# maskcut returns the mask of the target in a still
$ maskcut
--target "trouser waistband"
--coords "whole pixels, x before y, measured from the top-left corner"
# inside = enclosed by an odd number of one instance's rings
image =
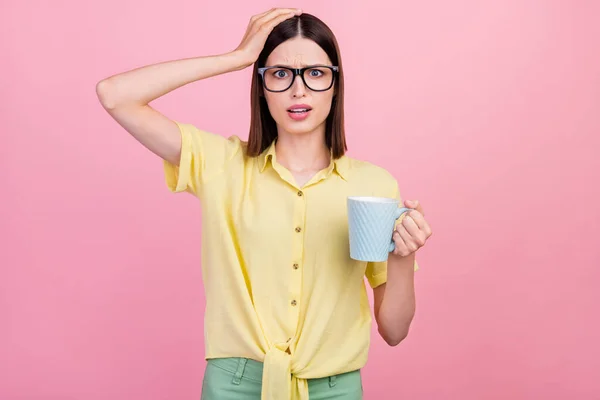
[[[261,382],[263,375],[263,363],[252,359],[236,357],[229,358],[219,358],[209,359],[206,361],[218,367],[228,371],[234,375],[233,379],[235,383],[239,383],[243,377],[245,379],[249,379]],[[337,374],[329,377],[310,379],[308,381],[328,380],[331,387],[335,386]]]

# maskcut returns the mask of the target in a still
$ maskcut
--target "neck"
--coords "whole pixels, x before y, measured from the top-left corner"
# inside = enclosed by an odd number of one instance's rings
[[[318,132],[302,134],[291,134],[279,131],[278,138],[275,147],[278,162],[292,172],[298,172],[317,171],[325,168],[329,166],[331,157],[330,152],[325,143],[325,136],[324,132]]]

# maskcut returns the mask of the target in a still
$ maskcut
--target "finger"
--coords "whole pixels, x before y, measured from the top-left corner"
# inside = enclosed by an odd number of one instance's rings
[[[283,16],[284,19],[289,18],[295,15],[299,12],[299,9],[289,8],[278,8],[271,11],[259,18],[255,20],[255,24],[257,25],[257,29],[272,22],[276,19]]]
[[[393,234],[393,239],[395,244],[395,248],[393,252],[396,255],[405,256],[410,254],[410,252],[408,248],[404,242],[400,234],[396,229]]]
[[[419,227],[415,221],[411,216],[407,216],[403,221],[402,224],[406,230],[410,235],[413,242],[419,247],[424,245],[426,241],[427,237],[426,233]]]
[[[424,215],[424,211],[422,206],[420,203],[416,208],[417,211],[423,215]]]
[[[405,246],[408,250],[409,254],[415,252],[419,247],[414,238],[407,230],[404,226],[405,225],[399,225],[396,229],[400,236]]]
[[[408,213],[410,214],[410,215],[419,228],[421,232],[423,232],[427,238],[428,237],[431,236],[432,232],[430,226],[426,220],[421,213],[414,211]]]
[[[297,15],[293,12],[289,12],[291,13],[285,13],[279,14],[269,19],[264,21],[259,27],[259,29],[263,29],[268,32],[270,32],[278,25],[282,22],[286,20],[295,16]]]
[[[418,200],[406,200],[404,203],[406,207],[414,209],[418,211],[422,214],[424,215],[423,207],[422,206]]]
[[[419,227],[420,231],[424,233],[426,237],[428,237],[432,235],[432,231],[430,226],[426,219],[424,217],[422,213],[415,210],[407,212],[407,213],[413,220],[417,225]]]
[[[426,235],[428,238],[432,235],[432,230],[429,224],[425,220],[425,224],[423,228],[422,229],[423,233],[424,231]]]
[[[419,228],[419,229],[423,229],[427,224],[427,223],[423,215],[419,211],[415,210],[407,212],[408,216],[410,216]]]
[[[411,236],[415,237],[419,235],[420,229],[416,222],[415,221],[412,217],[413,216],[409,214],[403,219],[402,224],[407,231]]]
[[[259,14],[253,15],[251,18],[251,20],[256,20],[261,18],[268,14],[271,14],[280,10],[287,10],[291,12],[292,11],[298,11],[301,9],[291,8],[272,8]]]
[[[272,9],[265,11],[259,14],[254,15],[251,17],[251,21],[254,21],[275,10],[275,8],[272,8]]]

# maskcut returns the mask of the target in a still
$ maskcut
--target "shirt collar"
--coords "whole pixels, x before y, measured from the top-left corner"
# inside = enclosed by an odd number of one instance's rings
[[[261,174],[266,168],[269,163],[276,162],[275,145],[276,140],[273,140],[269,147],[263,151],[259,157],[259,165]],[[344,155],[338,159],[333,160],[333,167],[337,174],[343,179],[347,181],[348,176],[349,162],[348,157]]]

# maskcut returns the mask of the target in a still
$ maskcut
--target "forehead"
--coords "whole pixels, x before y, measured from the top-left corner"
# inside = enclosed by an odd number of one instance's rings
[[[295,67],[300,67],[308,65],[321,64],[329,65],[331,61],[323,49],[312,40],[300,37],[298,37],[285,41],[275,48],[266,60],[266,66],[277,65],[285,65]]]

